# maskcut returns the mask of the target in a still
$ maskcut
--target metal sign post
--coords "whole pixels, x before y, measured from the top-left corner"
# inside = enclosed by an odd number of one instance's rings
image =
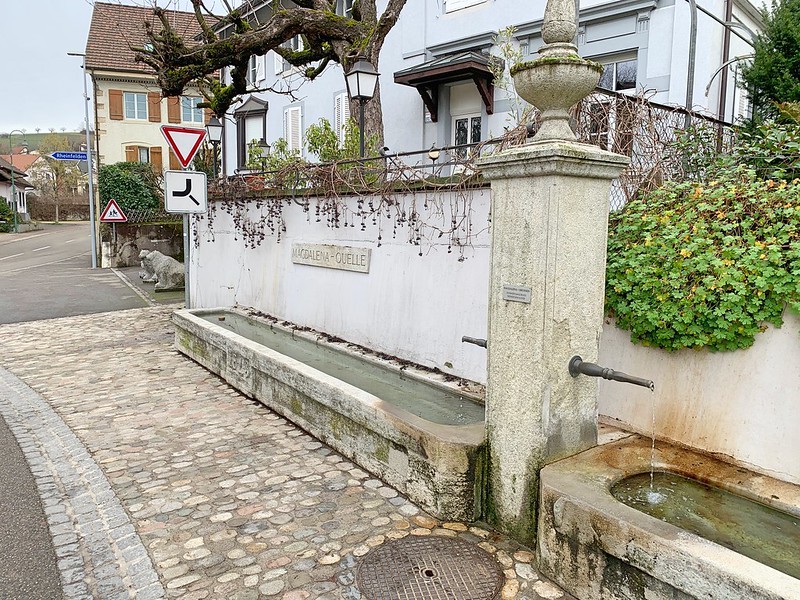
[[[192,171],[181,171],[169,170],[164,173],[165,193],[165,211],[172,213],[183,213],[183,221],[184,266],[185,284],[185,307],[191,309],[190,284],[191,237],[189,227],[189,215],[195,213],[205,213],[207,209],[207,177],[204,172]]]
[[[202,172],[183,170],[185,171],[168,171],[164,172],[165,192],[165,211],[172,213],[183,213],[183,227],[185,294],[185,308],[191,308],[190,289],[190,278],[191,238],[189,228],[189,214],[207,212],[207,183],[206,174]],[[161,131],[183,168],[187,169],[207,134],[206,129],[190,128],[162,125]]]

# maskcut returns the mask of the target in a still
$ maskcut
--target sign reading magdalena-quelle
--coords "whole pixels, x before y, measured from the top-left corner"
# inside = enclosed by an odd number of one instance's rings
[[[292,245],[292,262],[298,264],[367,273],[370,267],[371,249],[346,246],[296,243]]]

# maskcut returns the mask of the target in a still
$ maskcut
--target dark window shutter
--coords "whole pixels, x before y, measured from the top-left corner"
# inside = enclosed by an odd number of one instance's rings
[[[180,123],[182,119],[181,118],[181,101],[180,97],[168,97],[167,100],[167,105],[168,119],[169,123]]]
[[[161,122],[161,95],[157,92],[148,92],[148,120],[151,122]]]
[[[123,94],[122,90],[109,89],[108,93],[109,105],[109,116],[111,120],[122,120],[124,116],[123,107]]]
[[[127,162],[138,162],[138,146],[127,146],[125,149],[125,157]]]
[[[150,163],[154,170],[157,174],[161,174],[163,170],[162,153],[162,147],[150,147]]]

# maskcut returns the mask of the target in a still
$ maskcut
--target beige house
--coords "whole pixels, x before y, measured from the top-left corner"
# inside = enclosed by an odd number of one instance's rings
[[[171,98],[162,98],[152,70],[145,64],[136,62],[133,47],[144,47],[147,43],[144,24],[150,21],[157,30],[160,25],[150,8],[95,2],[86,49],[86,67],[92,79],[99,166],[125,161],[149,163],[158,171],[181,168],[177,158],[169,148],[160,130],[163,124],[202,128],[210,116],[207,111],[196,107],[202,100],[200,93]],[[169,10],[168,16],[177,32],[190,40],[200,32],[193,13]]]

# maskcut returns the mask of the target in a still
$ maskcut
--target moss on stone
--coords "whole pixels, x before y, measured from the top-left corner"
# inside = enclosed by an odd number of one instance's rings
[[[510,72],[512,76],[520,72],[546,65],[573,64],[585,65],[602,74],[604,67],[602,64],[592,61],[584,59],[576,54],[572,54],[564,56],[546,56],[538,58],[534,60],[517,63],[511,67]]]

